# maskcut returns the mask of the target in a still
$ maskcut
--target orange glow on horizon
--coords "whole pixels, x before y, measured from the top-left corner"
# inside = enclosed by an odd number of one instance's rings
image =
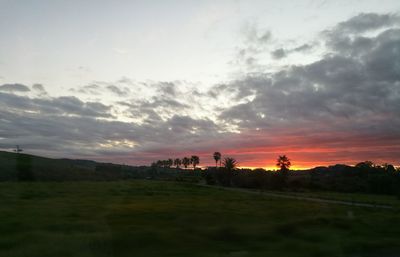
[[[201,150],[197,148],[181,150],[174,147],[146,152],[137,155],[133,159],[131,153],[120,157],[119,162],[128,163],[134,165],[148,165],[154,161],[179,158],[188,157],[195,155],[199,156],[200,162],[199,168],[215,167],[215,161],[212,154],[217,151],[222,154],[222,163],[225,157],[235,158],[238,163],[238,168],[247,168],[251,169],[260,168],[267,170],[279,170],[275,165],[277,158],[281,155],[286,155],[292,163],[291,170],[303,170],[323,166],[327,167],[338,164],[353,166],[360,162],[367,161],[371,161],[378,165],[389,163],[396,167],[400,165],[398,157],[400,150],[400,139],[396,140],[383,138],[370,138],[358,137],[353,135],[347,137],[341,133],[334,133],[322,139],[311,139],[306,136],[295,136],[285,133],[281,129],[280,134],[276,133],[274,137],[273,136],[250,133],[246,135],[243,133],[232,140],[235,144],[227,144],[223,139],[214,142],[212,147],[208,146]],[[112,162],[116,161],[116,156],[112,156]]]
[[[264,167],[256,166],[238,166],[238,168],[249,169],[254,169],[261,168],[267,170],[276,171],[280,169],[276,166],[262,166]],[[305,170],[313,168],[320,166],[330,166],[328,165],[320,165],[310,166],[296,165],[292,165],[290,168],[290,170]]]
[[[241,169],[257,169],[259,168],[272,171],[276,171],[280,169],[276,166],[249,166],[243,165],[245,166],[238,165],[238,168]],[[335,165],[336,164],[322,165],[323,164],[319,165],[317,164],[315,165],[308,166],[304,165],[292,165],[290,168],[290,170],[304,170],[311,169],[316,167],[325,166]],[[200,165],[199,168],[215,167],[215,165]],[[347,164],[345,165],[354,166],[353,164],[352,164]]]
[[[396,153],[400,151],[399,145],[392,143],[383,142],[375,143],[373,148],[366,143],[371,143],[372,139],[368,140],[353,139],[353,141],[345,144],[334,142],[315,146],[307,142],[302,142],[302,137],[295,140],[293,138],[291,144],[286,146],[278,145],[264,146],[252,145],[223,149],[218,149],[222,154],[222,160],[226,157],[231,157],[237,160],[239,168],[251,168],[249,169],[262,168],[268,170],[278,170],[279,168],[275,166],[277,158],[281,155],[286,155],[292,163],[291,170],[303,170],[323,166],[327,167],[338,164],[353,166],[360,162],[367,161],[371,161],[378,165],[389,163],[396,167],[400,165]],[[204,152],[200,154],[202,166],[215,166],[215,162],[209,152]],[[280,141],[286,141],[284,136]],[[261,137],[258,141],[263,141]]]

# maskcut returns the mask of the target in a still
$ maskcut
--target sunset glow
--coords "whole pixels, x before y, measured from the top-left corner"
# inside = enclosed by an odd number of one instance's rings
[[[95,1],[44,1],[24,5],[18,1],[2,1],[0,8],[1,29],[0,66],[0,149],[9,151],[19,144],[28,153],[54,157],[82,158],[135,165],[148,165],[155,160],[198,155],[202,167],[216,165],[211,154],[219,150],[223,157],[234,157],[241,167],[275,169],[276,157],[285,154],[292,160],[294,170],[341,163],[351,165],[367,160],[380,164],[385,163],[400,164],[400,6],[398,1],[363,1],[362,5],[356,1],[296,1],[296,7],[289,1],[283,1],[279,7],[272,1],[183,1],[150,2],[144,1],[105,1],[100,4]]]

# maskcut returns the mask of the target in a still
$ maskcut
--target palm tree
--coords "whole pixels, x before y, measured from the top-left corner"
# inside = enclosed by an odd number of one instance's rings
[[[189,166],[187,165],[190,165],[191,160],[187,157],[184,157],[182,160],[182,164],[184,165],[185,169]]]
[[[223,162],[223,166],[229,171],[231,171],[235,169],[237,167],[238,163],[236,160],[236,159],[230,157],[226,157]]]
[[[193,169],[195,169],[197,164],[199,164],[200,160],[198,156],[195,155],[191,156],[191,157],[190,161],[193,166]]]
[[[283,173],[287,173],[285,172],[289,171],[290,165],[291,167],[291,163],[290,161],[286,155],[282,155],[284,156],[279,156],[277,160],[276,166],[280,168],[280,171]]]
[[[181,159],[177,158],[174,160],[174,166],[175,164],[176,168],[179,168],[182,163]]]
[[[169,169],[173,164],[173,161],[170,157],[167,161],[166,159],[166,165]]]
[[[216,168],[217,166],[218,161],[221,161],[221,153],[219,152],[214,152],[213,157],[216,163]]]

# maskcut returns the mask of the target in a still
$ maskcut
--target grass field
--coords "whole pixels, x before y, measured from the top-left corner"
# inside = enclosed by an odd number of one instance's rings
[[[400,214],[398,210],[383,210],[306,202],[200,187],[192,184],[150,181],[131,181],[123,182],[14,183],[0,183],[0,256],[20,257],[117,256],[191,256],[302,256],[306,257],[319,256],[386,256],[391,257],[400,256]]]
[[[387,205],[392,206],[396,208],[400,208],[400,200],[397,196],[391,195],[379,195],[375,194],[357,193],[352,193],[330,192],[323,192],[325,191],[317,192],[290,192],[268,191],[270,192],[282,194],[287,195],[316,198],[332,200],[336,200],[352,202],[364,203],[382,205]]]

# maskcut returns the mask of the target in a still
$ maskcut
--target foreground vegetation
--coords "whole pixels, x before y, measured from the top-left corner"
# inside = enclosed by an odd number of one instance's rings
[[[398,210],[383,210],[314,203],[283,199],[271,198],[265,196],[200,187],[194,184],[170,182],[134,180],[119,182],[44,182],[27,183],[3,182],[0,186],[0,256],[31,257],[75,256],[79,257],[96,256],[247,256],[394,256],[400,251],[400,243],[397,238],[400,233],[400,214]]]
[[[262,191],[266,193],[270,192],[276,194],[281,194],[291,196],[307,197],[314,198],[330,200],[334,200],[350,202],[359,203],[363,203],[375,205],[383,205],[392,206],[395,208],[400,208],[400,200],[397,196],[391,195],[372,194],[360,193],[346,193],[327,191],[313,191],[305,192],[283,191]]]
[[[297,171],[290,171],[287,169],[279,171],[267,171],[263,169],[256,169],[252,170],[248,169],[209,168],[204,172],[203,176],[208,184],[213,185],[219,185],[229,187],[237,187],[264,190],[273,190],[297,192],[318,192],[325,191],[330,192],[353,193],[378,194],[390,195],[397,196],[400,200],[400,171],[379,166],[361,166],[365,163],[361,163],[361,165],[352,166],[342,165],[337,165],[326,167],[317,167],[309,170]]]

